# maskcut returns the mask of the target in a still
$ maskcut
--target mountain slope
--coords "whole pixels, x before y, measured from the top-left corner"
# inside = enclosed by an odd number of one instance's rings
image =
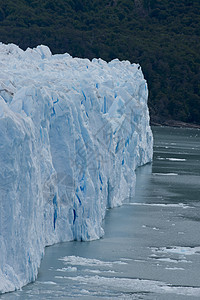
[[[74,56],[93,58],[100,57],[107,61],[117,57],[139,63],[142,67],[145,77],[148,81],[150,93],[149,102],[151,118],[154,122],[162,122],[171,119],[200,124],[200,21],[200,4],[199,0],[109,0],[105,1],[65,0],[54,1],[50,0],[20,0],[16,1],[12,0],[0,0],[0,40],[5,43],[14,42],[24,49],[41,44],[49,45],[53,53],[62,53],[67,52]]]

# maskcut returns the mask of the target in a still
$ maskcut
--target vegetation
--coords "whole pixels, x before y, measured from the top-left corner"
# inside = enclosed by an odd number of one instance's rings
[[[161,123],[170,119],[193,123],[200,124],[200,0],[195,0],[84,0],[0,0],[0,41],[7,43],[14,42],[22,48],[33,47],[39,44],[47,44],[53,53],[62,53],[67,52],[74,56],[93,58],[100,57],[107,61],[117,57],[122,60],[127,59],[133,62],[137,62],[141,65],[150,90],[149,103],[152,121]]]

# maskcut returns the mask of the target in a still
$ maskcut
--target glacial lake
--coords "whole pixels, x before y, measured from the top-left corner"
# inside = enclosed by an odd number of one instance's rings
[[[138,168],[137,173],[136,193],[134,198],[125,200],[123,206],[108,211],[103,225],[105,232],[103,239],[91,242],[69,242],[59,244],[46,248],[44,258],[41,264],[37,281],[26,286],[20,291],[2,295],[0,299],[8,300],[13,299],[95,299],[148,299],[153,300],[200,299],[200,130],[192,129],[182,129],[166,127],[153,127],[154,141],[154,163]]]

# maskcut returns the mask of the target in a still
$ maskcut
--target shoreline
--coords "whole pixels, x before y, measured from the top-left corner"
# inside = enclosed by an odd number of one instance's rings
[[[161,122],[157,122],[151,121],[150,124],[152,126],[163,126],[170,127],[185,128],[196,129],[200,129],[200,125],[191,123],[188,123],[180,121],[170,120],[166,120],[168,121]]]

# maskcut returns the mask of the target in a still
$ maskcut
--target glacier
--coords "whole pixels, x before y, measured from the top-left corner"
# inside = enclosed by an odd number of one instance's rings
[[[72,240],[89,241],[103,237],[102,221],[106,213],[106,209],[120,205],[126,199],[134,196],[136,168],[151,161],[153,152],[153,139],[149,121],[149,114],[147,105],[148,93],[147,84],[139,65],[115,59],[108,63],[100,59],[87,60],[89,59],[72,58],[68,53],[53,55],[48,47],[43,45],[24,51],[14,44],[0,44],[0,211],[0,293],[16,290],[36,279],[38,270],[45,246],[59,242]]]

